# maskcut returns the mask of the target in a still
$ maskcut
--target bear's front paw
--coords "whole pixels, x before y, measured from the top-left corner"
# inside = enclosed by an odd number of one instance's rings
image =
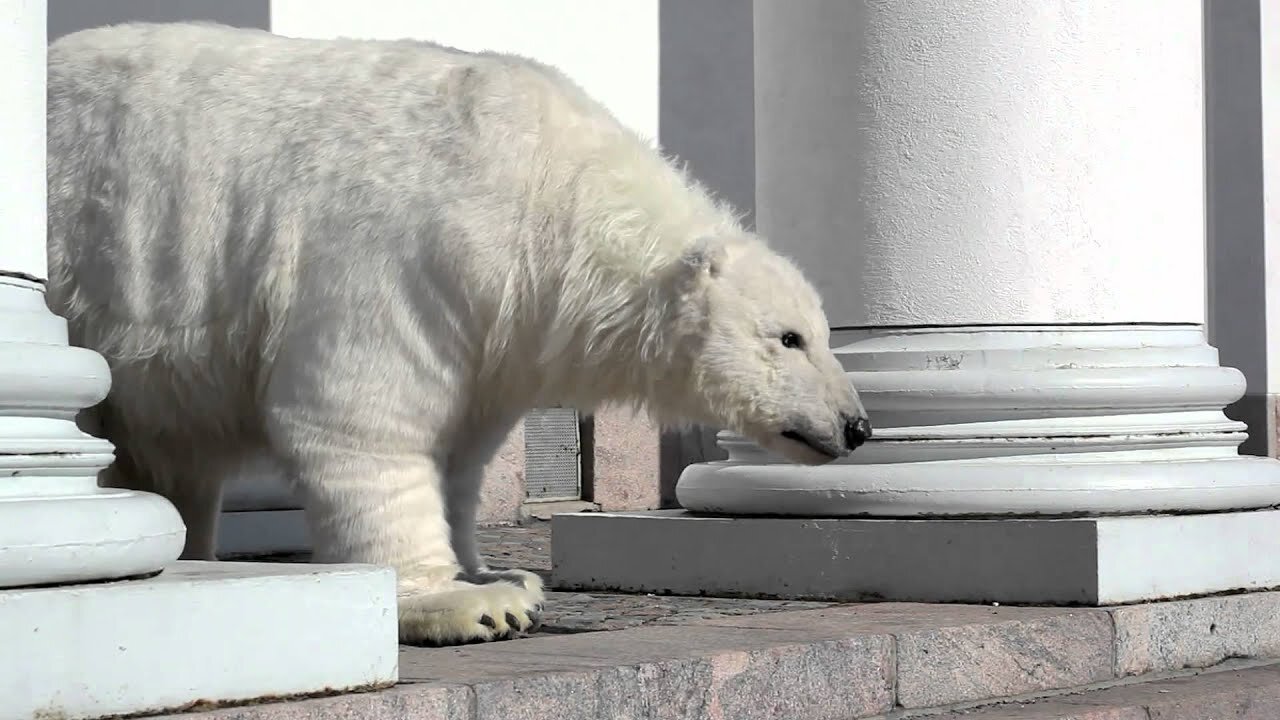
[[[539,628],[544,593],[540,578],[532,573],[521,573],[519,585],[505,579],[479,584],[456,580],[436,591],[403,586],[398,597],[400,643],[412,645],[442,646],[510,639],[524,632],[533,632]]]

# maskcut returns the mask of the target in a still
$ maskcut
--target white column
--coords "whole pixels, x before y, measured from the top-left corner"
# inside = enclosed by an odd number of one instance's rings
[[[1100,3],[916,0],[755,0],[757,226],[814,277],[824,296],[839,353],[871,416],[876,437],[847,459],[821,467],[793,466],[730,434],[720,436],[730,459],[688,467],[676,487],[684,511],[559,516],[553,520],[554,586],[561,588],[913,601],[1107,604],[1280,586],[1280,461],[1237,454],[1247,429],[1221,412],[1245,391],[1244,379],[1205,342],[1205,202],[1201,2],[1156,0]]]
[[[1280,462],[1236,454],[1247,429],[1221,412],[1246,389],[1240,372],[1221,366],[1203,334],[1205,285],[1202,45],[1201,5],[1196,2],[1133,2],[1053,6],[1020,0],[988,0],[963,6],[922,0],[898,3],[822,0],[799,9],[780,0],[756,3],[758,214],[760,229],[806,264],[828,298],[840,355],[872,416],[876,440],[843,462],[817,468],[781,466],[755,447],[727,437],[728,463],[689,468],[677,494],[685,508],[745,514],[922,515],[1122,513],[1257,508],[1280,503]]]
[[[1263,160],[1263,240],[1266,278],[1280,278],[1280,0],[1262,0],[1260,8],[1261,91]],[[1273,457],[1280,455],[1280,283],[1275,283],[1266,289],[1265,316],[1266,320],[1267,396],[1270,427],[1268,450]]]
[[[731,435],[721,435],[729,460],[687,467],[676,489],[684,512],[559,516],[553,521],[554,585],[560,588],[919,601],[1111,604],[1280,585],[1280,534],[1280,462],[1236,453],[1247,429],[1221,412],[1246,389],[1240,372],[1222,366],[1203,334],[1205,293],[1202,4],[1153,0],[1106,3],[914,0],[755,1],[757,226],[805,267],[824,295],[838,350],[871,415],[876,437],[848,459],[820,467],[792,466]]]
[[[0,16],[0,172],[5,176],[0,197],[0,587],[76,582],[153,574],[180,555],[186,530],[173,505],[157,495],[96,487],[96,473],[113,461],[113,445],[77,430],[74,414],[106,397],[111,380],[105,360],[93,351],[68,346],[66,322],[48,311],[44,301],[46,213],[45,156],[45,39],[46,3],[32,0],[2,0]]]
[[[97,487],[96,474],[113,460],[113,445],[80,432],[73,420],[79,410],[99,402],[108,392],[111,377],[105,360],[94,352],[69,346],[66,322],[49,311],[44,301],[46,185],[45,156],[46,3],[42,0],[0,0],[0,265],[0,720],[25,720],[46,715],[75,720],[189,707],[191,703],[250,699],[383,686],[396,681],[398,651],[394,571],[375,567],[178,562],[186,530],[175,508],[159,495]]]

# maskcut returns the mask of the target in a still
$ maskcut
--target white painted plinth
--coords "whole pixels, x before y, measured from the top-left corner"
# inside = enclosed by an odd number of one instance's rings
[[[98,584],[0,591],[0,720],[75,719],[177,708],[196,701],[213,702],[352,689],[394,683],[398,676],[397,618],[394,571],[373,566],[336,565],[176,562],[155,578]]]
[[[796,599],[875,600],[939,602],[1109,605],[1238,590],[1256,590],[1280,585],[1280,510],[1205,514],[1042,519],[868,519],[861,518],[705,517],[672,510],[629,513],[565,514],[552,518],[553,587],[557,589],[749,596]]]

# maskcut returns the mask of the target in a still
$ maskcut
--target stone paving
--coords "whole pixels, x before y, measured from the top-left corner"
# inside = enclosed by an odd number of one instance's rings
[[[812,610],[774,612],[600,632],[544,635],[497,643],[437,649],[402,648],[398,686],[371,692],[211,709],[198,720],[401,720],[663,720],[900,720],[929,717],[962,720],[1272,720],[1280,717],[1280,667],[1272,659],[1237,660],[1246,646],[1275,659],[1280,593],[1266,593],[1262,603],[1241,604],[1240,596],[1193,608],[1188,601],[1166,604],[1161,612],[1121,621],[1118,633],[1109,610],[922,605],[901,603],[855,604]],[[1173,638],[1163,622],[1180,608],[1216,623],[1238,618],[1215,653],[1204,654],[1196,637]],[[1125,656],[1137,650],[1164,672],[1127,677]]]
[[[560,633],[613,630],[652,625],[684,625],[695,621],[754,614],[829,607],[833,603],[815,602],[756,600],[727,598],[564,592],[550,591],[548,595],[541,633]],[[550,552],[550,522],[540,522],[524,527],[493,527],[480,530],[481,552],[493,568],[518,568],[537,573],[549,582],[551,569]]]
[[[173,715],[174,720],[357,720],[611,720],[615,718],[691,720],[901,720],[924,717],[961,720],[1276,720],[1280,715],[1280,592],[1259,592],[1110,608],[1007,607],[905,603],[809,603],[711,598],[637,596],[549,592],[545,631],[518,640],[448,648],[401,647],[398,685],[371,692],[214,708],[199,716]],[[549,571],[549,529],[542,523],[528,528],[489,528],[482,532],[483,551],[494,567],[521,567],[546,575]]]

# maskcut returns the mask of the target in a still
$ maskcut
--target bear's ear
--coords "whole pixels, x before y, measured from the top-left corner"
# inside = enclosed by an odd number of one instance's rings
[[[692,276],[704,273],[712,277],[718,276],[722,270],[728,255],[728,241],[720,237],[703,237],[696,240],[689,246],[685,250],[682,257],[682,265]]]

